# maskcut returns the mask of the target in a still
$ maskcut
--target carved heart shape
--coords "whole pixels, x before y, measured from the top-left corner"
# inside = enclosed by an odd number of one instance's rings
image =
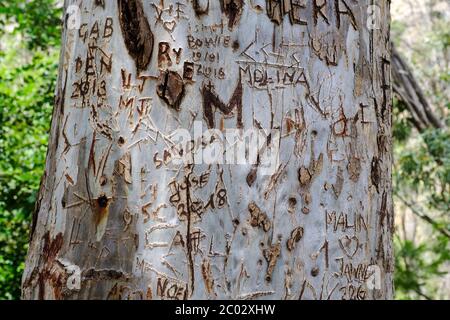
[[[339,244],[341,248],[344,252],[349,258],[353,258],[357,252],[359,248],[359,239],[355,236],[349,237],[351,236],[346,235],[339,239]]]
[[[167,21],[163,23],[163,27],[168,31],[171,33],[172,33],[176,26],[176,21],[174,20],[170,21]]]

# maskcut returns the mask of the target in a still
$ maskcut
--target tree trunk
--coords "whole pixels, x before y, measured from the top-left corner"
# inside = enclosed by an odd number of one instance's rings
[[[389,28],[389,1],[335,0],[300,1],[290,0],[160,0],[66,1],[61,62],[46,168],[33,221],[32,237],[23,280],[23,299],[388,299],[393,297],[393,265],[392,252],[393,210],[391,195],[391,102]]]

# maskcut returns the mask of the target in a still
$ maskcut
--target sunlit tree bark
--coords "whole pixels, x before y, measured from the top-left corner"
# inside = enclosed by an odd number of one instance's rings
[[[23,280],[23,299],[381,299],[392,298],[392,248],[393,214],[391,194],[391,104],[389,26],[389,1],[318,0],[314,1],[274,0],[161,0],[73,1],[66,1],[61,62],[46,168],[33,221],[32,238]],[[256,149],[256,161],[237,164],[227,158],[235,144],[223,140],[226,129],[238,129],[243,136],[252,129],[265,134],[264,145],[246,145],[244,157]],[[223,143],[224,161],[208,164],[210,146]],[[185,128],[193,137],[190,144],[177,146],[173,132]],[[193,155],[194,163],[179,163],[177,156]],[[213,137],[194,133],[214,129]]]

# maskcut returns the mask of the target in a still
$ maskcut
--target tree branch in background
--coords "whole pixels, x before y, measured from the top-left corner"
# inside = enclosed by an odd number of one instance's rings
[[[429,127],[440,128],[444,128],[445,126],[434,113],[423,92],[415,78],[411,70],[407,64],[402,58],[396,49],[394,45],[392,45],[392,64],[393,86],[394,92],[402,103],[406,106],[412,117],[412,122],[419,132],[421,132]]]
[[[429,216],[424,213],[421,212],[417,209],[415,204],[409,202],[399,194],[396,192],[394,192],[394,195],[405,205],[412,211],[412,213],[419,217],[421,219],[433,226],[435,229],[443,235],[450,239],[450,231],[444,228],[437,222]]]

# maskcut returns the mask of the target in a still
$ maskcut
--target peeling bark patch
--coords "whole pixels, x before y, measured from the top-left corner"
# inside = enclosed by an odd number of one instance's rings
[[[153,51],[154,37],[149,24],[145,15],[142,3],[140,0],[118,0],[119,14],[119,19],[122,32],[126,47],[128,52],[135,62],[138,73],[145,70],[148,66],[151,60]]]
[[[360,174],[361,170],[361,164],[359,159],[355,157],[352,157],[349,162],[347,168],[349,175],[350,180],[356,183],[359,179]]]
[[[197,17],[208,14],[209,10],[209,6],[210,6],[209,0],[208,0],[208,4],[207,4],[206,8],[202,8],[199,3],[199,0],[192,0],[192,5],[195,13]]]
[[[237,112],[237,128],[243,128],[242,115],[242,108],[243,88],[242,83],[240,75],[239,77],[238,83],[234,92],[228,104],[225,104],[213,90],[213,88],[206,86],[203,87],[202,92],[203,103],[204,113],[204,117],[208,124],[209,128],[215,128],[215,123],[214,116],[213,107],[218,108],[222,113],[226,115],[230,115],[236,108]]]
[[[287,241],[287,248],[289,251],[293,251],[295,248],[296,243],[298,243],[302,238],[304,234],[304,229],[301,227],[296,227],[291,233],[290,237]]]
[[[252,168],[252,169],[247,176],[246,181],[249,187],[253,187],[252,186],[256,180],[257,176],[257,168]]]
[[[298,171],[298,179],[301,187],[307,189],[311,186],[312,182],[312,180],[320,174],[322,170],[323,166],[323,154],[320,154],[319,158],[317,160],[313,160],[308,168],[304,167],[300,167]],[[312,152],[312,156],[314,156],[314,153]],[[311,158],[314,159],[314,157]]]
[[[64,278],[62,274],[51,265],[47,265],[41,272],[38,279],[39,285],[39,300],[46,300],[46,285],[50,285],[53,290],[53,299],[57,300],[61,300],[63,297],[63,292],[62,294],[63,288]]]
[[[298,202],[296,198],[292,196],[288,200],[288,211],[291,215],[292,214],[295,212],[297,205]]]
[[[298,172],[298,178],[301,186],[305,186],[309,185],[310,182],[312,177],[308,169],[304,167],[301,167]]]
[[[54,239],[50,239],[50,233],[46,232],[43,238],[44,243],[43,252],[43,257],[47,264],[50,264],[54,262],[58,253],[61,249],[63,244],[63,235],[62,233],[58,233]]]
[[[264,231],[267,232],[271,229],[272,224],[265,212],[260,211],[262,210],[253,202],[249,204],[248,209],[250,213],[250,223],[252,227],[259,227],[263,228]]]
[[[103,8],[104,10],[105,6],[105,0],[95,0],[95,5]]]
[[[124,181],[128,184],[132,184],[132,168],[131,159],[131,155],[129,152],[122,156],[118,163],[118,173],[123,177]]]
[[[100,179],[100,186],[105,186],[108,182],[108,178],[106,176],[102,176]]]
[[[205,288],[208,294],[215,296],[216,296],[215,292],[214,291],[214,281],[210,262],[208,259],[204,259],[201,266],[202,274],[205,285]]]
[[[289,203],[290,207],[295,207],[297,204],[297,199],[295,197],[291,197],[290,199],[289,197]]]
[[[49,280],[53,290],[55,300],[56,299],[61,299],[62,297],[61,293],[62,283],[61,275],[56,268],[58,266],[55,263],[56,258],[63,245],[64,241],[63,234],[59,232],[54,239],[50,239],[50,232],[46,232],[43,238],[44,243],[42,255],[44,262],[44,268],[40,271],[38,280],[39,288],[39,299],[43,300],[46,296],[45,290]]]
[[[277,261],[281,253],[281,245],[282,244],[278,243],[274,245],[272,245],[269,249],[265,249],[263,252],[265,258],[268,264],[265,280],[269,282],[271,281],[273,272],[275,268]]]
[[[373,157],[371,167],[371,179],[372,183],[376,188],[377,192],[379,192],[379,185],[381,178],[381,172],[380,161],[377,157]]]
[[[228,27],[231,31],[239,22],[242,14],[244,4],[243,0],[221,0],[221,9],[224,14],[228,17]]]
[[[309,205],[311,204],[312,200],[310,189],[314,179],[318,177],[321,173],[323,168],[323,154],[321,153],[318,159],[315,161],[314,146],[314,137],[318,134],[314,131],[312,132],[313,138],[311,145],[311,162],[308,168],[304,166],[300,167],[297,173],[297,177],[300,185],[300,192],[304,205],[302,209],[302,214],[309,214],[310,210]]]
[[[393,229],[394,231],[394,222],[392,218],[392,215],[390,215],[387,206],[387,200],[388,196],[386,192],[383,192],[381,204],[379,212],[379,223],[381,228],[385,225],[385,221],[389,231],[391,234]]]
[[[171,47],[169,43],[167,42],[161,42],[159,43],[158,62],[158,67],[162,69],[164,68],[171,67],[172,65],[172,61],[169,54],[170,52]]]
[[[185,88],[183,80],[181,76],[177,72],[171,71],[166,71],[161,73],[159,79],[159,83],[157,87],[157,93],[160,98],[168,105],[173,109],[180,112],[180,106],[185,92]]]

